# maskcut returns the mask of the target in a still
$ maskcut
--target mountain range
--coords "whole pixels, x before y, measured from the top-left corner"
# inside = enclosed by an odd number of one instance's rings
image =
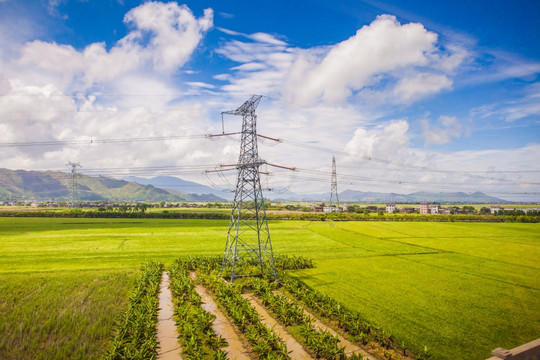
[[[490,196],[481,192],[468,193],[460,192],[441,192],[437,193],[425,192],[416,192],[408,194],[369,192],[364,192],[348,189],[338,194],[341,201],[356,202],[376,202],[380,203],[387,202],[410,203],[429,202],[452,203],[503,203],[508,201],[502,199]],[[175,188],[182,189],[183,192],[196,193],[206,193],[215,195],[232,201],[234,193],[217,190],[201,184],[184,180],[171,176],[159,176],[151,178],[129,177],[124,179],[146,185],[150,184],[159,188]],[[289,191],[282,193],[265,192],[264,197],[277,201],[327,201],[330,197],[330,193],[312,194],[299,194]]]
[[[84,201],[127,201],[158,202],[165,201],[169,202],[190,201],[224,201],[224,199],[212,194],[188,194],[175,190],[156,187],[150,184],[141,184],[136,182],[116,179],[107,177],[94,177],[79,173],[78,180],[79,200]],[[58,171],[33,171],[0,169],[0,200],[27,200],[31,199],[40,200],[46,200],[65,201],[69,199],[70,192],[67,186],[68,182],[68,174]]]
[[[120,180],[106,177],[96,177],[80,174],[78,179],[80,200],[87,201],[133,201],[154,202],[167,201],[171,202],[188,201],[221,201],[232,200],[233,193],[222,191],[194,182],[188,181],[172,176],[159,176],[151,178],[129,177]],[[64,201],[69,199],[68,174],[57,171],[33,171],[0,169],[0,200],[27,200],[31,199]],[[347,189],[339,194],[340,201],[347,202],[373,202],[382,203],[386,202],[409,203],[429,202],[452,203],[503,203],[508,201],[490,196],[481,192],[468,193],[460,192],[441,192],[437,193],[425,192],[416,192],[409,194],[366,192]],[[282,194],[266,193],[265,197],[278,201],[328,201],[330,193],[312,194],[298,194],[288,191]]]
[[[170,189],[194,196],[200,196],[208,194],[211,194],[220,198],[232,199],[234,194],[230,192],[218,190],[195,182],[184,180],[180,178],[172,176],[159,176],[151,178],[145,178],[133,176],[128,177],[124,177],[123,180],[137,183],[143,185],[151,185],[157,188],[166,189]]]

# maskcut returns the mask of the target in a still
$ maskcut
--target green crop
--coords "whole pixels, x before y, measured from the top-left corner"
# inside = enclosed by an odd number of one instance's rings
[[[169,269],[173,299],[175,318],[182,348],[182,358],[187,360],[204,359],[226,359],[226,354],[221,348],[227,345],[226,339],[216,335],[212,328],[212,324],[216,317],[201,308],[201,297],[197,293],[193,282],[189,275],[189,271],[184,262],[177,261]]]
[[[267,328],[260,320],[258,313],[252,308],[247,300],[243,298],[236,288],[225,282],[215,273],[200,273],[199,278],[202,284],[208,288],[213,294],[218,303],[224,308],[226,313],[233,321],[238,328],[245,336],[253,350],[260,359],[290,359],[286,346],[282,339],[272,330]]]
[[[359,314],[359,322],[393,335],[396,341],[420,355],[425,348],[437,359],[487,359],[492,349],[499,347],[512,348],[537,338],[540,331],[540,267],[538,263],[540,244],[540,224],[502,223],[463,223],[304,221],[269,221],[277,265],[279,254],[298,255],[313,259],[315,267],[288,272],[290,276],[300,279],[311,288],[337,301],[345,307]],[[65,358],[68,353],[72,359],[97,359],[103,355],[106,340],[113,335],[113,324],[127,304],[129,288],[141,263],[151,260],[169,265],[180,256],[215,256],[219,265],[226,238],[227,220],[104,219],[34,218],[0,218],[0,353],[0,359],[17,359],[23,353],[34,359]],[[360,330],[357,341],[370,342],[371,332]]]
[[[147,262],[141,268],[140,274],[135,283],[134,288],[130,294],[127,310],[122,314],[117,326],[117,334],[112,341],[110,348],[105,357],[108,360],[133,359],[155,359],[157,355],[158,342],[156,340],[156,334],[157,316],[159,300],[157,296],[159,292],[159,287],[163,268],[162,264],[154,262]]]

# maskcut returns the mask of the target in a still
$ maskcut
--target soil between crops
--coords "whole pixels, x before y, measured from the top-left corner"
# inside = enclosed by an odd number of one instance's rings
[[[253,308],[261,315],[263,324],[264,324],[269,328],[274,330],[286,343],[287,349],[290,353],[291,359],[300,360],[305,360],[314,359],[303,347],[282,325],[277,322],[259,302],[256,297],[250,294],[243,294],[243,297],[248,300]]]
[[[249,352],[244,344],[247,343],[235,329],[235,327],[229,319],[221,312],[211,296],[202,285],[196,285],[195,289],[201,298],[202,302],[202,308],[207,312],[213,314],[216,318],[213,323],[212,328],[217,335],[226,339],[228,346],[224,349],[228,355],[237,360],[250,360]]]
[[[163,272],[160,286],[159,301],[159,307],[157,329],[157,340],[159,344],[158,356],[157,359],[162,360],[176,360],[181,359],[181,349],[178,340],[178,334],[175,322],[173,319],[174,310],[172,300],[172,295],[169,288],[170,282],[168,272]]]

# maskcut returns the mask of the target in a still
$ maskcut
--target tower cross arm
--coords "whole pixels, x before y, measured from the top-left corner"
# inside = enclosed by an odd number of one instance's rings
[[[238,115],[245,115],[250,113],[254,113],[262,97],[262,95],[252,95],[251,97],[238,108],[235,110],[225,111],[221,113],[223,114]]]

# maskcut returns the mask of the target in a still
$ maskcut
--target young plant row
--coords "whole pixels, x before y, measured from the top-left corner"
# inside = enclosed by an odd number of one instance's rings
[[[313,325],[313,319],[305,314],[301,306],[291,303],[285,296],[273,292],[273,287],[268,281],[259,279],[251,279],[251,285],[254,292],[260,299],[265,307],[267,307],[282,324],[287,327],[290,331],[297,339],[301,343],[313,353],[316,358],[329,359],[362,359],[361,355],[352,354],[347,357],[344,352],[344,347],[340,347],[338,338],[329,332],[318,329]]]
[[[201,307],[202,303],[201,298],[195,289],[194,281],[189,277],[189,271],[182,262],[175,262],[169,270],[171,283],[170,284],[173,299],[175,319],[183,352],[181,357],[188,360],[207,359],[227,359],[226,353],[221,348],[227,346],[226,340],[220,336],[216,335],[212,328],[215,316],[207,312]]]
[[[219,271],[221,268],[223,258],[220,256],[191,256],[179,259],[176,261],[188,270],[199,270],[204,272],[215,271]],[[313,268],[314,266],[312,259],[300,256],[274,255],[274,259],[275,267],[279,270],[293,270]]]
[[[117,335],[113,338],[111,347],[105,356],[106,360],[127,359],[156,359],[158,343],[156,340],[156,334],[157,314],[159,301],[158,296],[163,264],[155,262],[147,262],[141,268],[140,273],[135,283],[134,288],[130,294],[127,309],[122,315],[117,324]]]
[[[211,273],[199,272],[199,278],[202,284],[213,293],[214,297],[220,305],[224,308],[226,313],[233,321],[246,338],[257,357],[261,359],[290,359],[285,343],[273,330],[269,329],[260,321],[260,317],[256,310],[252,307],[247,300],[242,297],[238,288],[227,283],[215,272]]]
[[[309,308],[318,316],[337,323],[337,326],[353,338],[355,342],[365,345],[376,343],[383,347],[382,352],[385,357],[391,359],[412,355],[404,346],[399,346],[392,335],[388,334],[385,330],[368,323],[357,313],[349,310],[345,308],[335,300],[328,296],[307,286],[304,282],[295,278],[281,273],[281,281],[283,286],[295,299]],[[430,359],[429,354],[425,353],[416,359]]]

